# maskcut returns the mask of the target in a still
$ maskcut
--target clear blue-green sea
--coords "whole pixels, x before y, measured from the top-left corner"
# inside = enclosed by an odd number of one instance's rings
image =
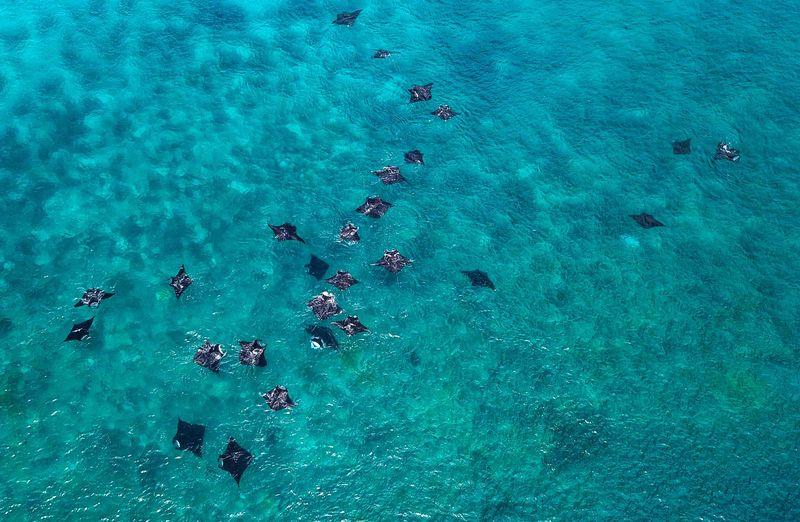
[[[2,520],[681,520],[726,521],[799,520],[800,510],[800,5],[792,0],[558,1],[361,0],[355,4],[326,1],[162,0],[0,1],[0,508]],[[305,267],[313,253],[361,282],[344,292],[313,278]],[[230,436],[254,456],[239,485],[216,462]],[[172,447],[178,418],[206,426],[202,457]],[[334,293],[345,314],[319,322],[305,304],[325,289]],[[266,346],[266,368],[239,365],[239,341],[259,338]],[[206,338],[228,351],[217,374],[192,362]],[[322,323],[334,328],[340,350],[313,349],[305,327]],[[396,275],[370,264],[394,247],[414,262]],[[296,407],[272,412],[260,396],[279,384],[287,387]],[[371,219],[353,210],[374,194],[394,204],[383,218]],[[72,307],[88,287],[116,293],[97,308]],[[306,243],[275,240],[267,224],[293,223]],[[370,331],[350,337],[329,322],[356,314]],[[397,164],[408,182],[384,186],[370,171]],[[194,282],[178,300],[168,284],[182,263]],[[63,343],[71,325],[95,317],[87,340]],[[485,270],[497,288],[473,287],[461,270]],[[407,88],[432,82],[432,100],[410,104]],[[741,150],[740,162],[713,159],[721,140]],[[360,227],[360,243],[340,242],[339,230],[348,220]],[[666,226],[644,229],[628,216],[647,211]],[[364,9],[352,27],[331,24],[338,12]],[[425,165],[406,164],[402,155],[413,148],[424,152]],[[445,122],[430,113],[445,103],[459,114]],[[674,155],[672,141],[692,139],[690,155]],[[377,48],[393,51],[386,60],[371,57]]]

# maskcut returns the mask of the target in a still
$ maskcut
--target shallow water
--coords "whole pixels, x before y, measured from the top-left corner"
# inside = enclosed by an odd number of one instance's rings
[[[244,515],[290,519],[799,519],[797,444],[800,415],[799,175],[793,160],[800,141],[797,3],[775,2],[568,2],[280,2],[96,0],[92,2],[0,3],[0,224],[1,338],[6,352],[0,363],[0,506],[6,519],[227,519]],[[303,327],[315,321],[304,303],[327,287],[304,270],[312,252],[362,281],[337,295],[342,306],[369,326],[370,334],[349,338],[337,331],[341,352],[312,350]],[[231,435],[255,456],[239,487],[215,463]],[[203,458],[175,450],[171,443],[178,417],[207,425]],[[206,338],[229,349],[218,376],[194,364],[191,357]],[[258,337],[267,343],[267,369],[239,366],[237,340]],[[299,406],[290,411],[267,413],[260,393],[283,383]],[[368,264],[395,247],[415,262],[396,277]],[[118,293],[95,311],[71,307],[85,288],[96,286]],[[374,193],[395,204],[382,219],[370,220],[352,210]],[[273,241],[267,223],[293,222],[308,244]],[[183,262],[195,282],[178,301],[166,283]],[[71,325],[95,315],[91,338],[81,343],[61,343]],[[409,183],[384,187],[370,170],[398,164]],[[737,164],[712,160],[715,144],[724,138],[743,151]],[[478,268],[490,273],[498,291],[472,287],[460,271]],[[409,105],[405,88],[433,81],[433,101]],[[348,219],[361,226],[361,244],[338,243],[337,231]],[[358,7],[365,9],[352,29],[330,24],[336,12]],[[627,216],[649,211],[667,226],[645,231]],[[424,152],[425,166],[404,165],[401,154],[415,147]],[[672,155],[671,140],[692,137],[692,155]],[[447,123],[429,115],[442,102],[460,113]],[[378,47],[396,52],[384,61],[370,58]]]

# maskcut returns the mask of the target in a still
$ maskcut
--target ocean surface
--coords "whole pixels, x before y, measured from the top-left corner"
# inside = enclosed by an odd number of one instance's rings
[[[433,0],[339,2],[135,0],[1,2],[0,7],[0,428],[0,514],[4,520],[765,520],[800,519],[800,108],[800,8],[796,1],[485,1]],[[304,327],[317,322],[305,303],[323,290],[332,290],[347,314],[357,314],[370,331],[350,338],[334,327],[341,350],[313,350]],[[312,278],[304,267],[313,253],[361,282],[343,292]],[[231,436],[254,455],[239,487],[216,463]],[[172,447],[178,418],[207,426],[202,457]],[[218,375],[193,363],[194,353],[207,338],[228,350]],[[237,341],[257,338],[267,345],[265,369],[239,365]],[[393,247],[414,261],[397,276],[371,265]],[[285,385],[297,407],[272,413],[259,394]],[[394,203],[382,219],[371,219],[353,210],[372,194]],[[72,305],[92,286],[117,293],[94,310]],[[307,243],[275,241],[267,225],[292,222]],[[167,283],[182,263],[194,282],[178,300]],[[397,164],[408,182],[385,186],[370,171]],[[73,323],[95,317],[89,339],[63,343]],[[725,140],[742,151],[739,163],[713,159],[717,143]],[[497,290],[472,286],[461,270],[487,271]],[[409,104],[408,87],[431,82],[433,100]],[[360,226],[361,243],[341,243],[337,232],[348,220]],[[649,212],[666,226],[644,230],[628,215]],[[331,24],[338,12],[364,9],[352,28]],[[442,103],[460,113],[448,122],[430,115]],[[692,139],[691,155],[673,155],[673,140]],[[422,150],[425,165],[404,164],[404,151]],[[394,51],[386,60],[371,58],[377,48]]]

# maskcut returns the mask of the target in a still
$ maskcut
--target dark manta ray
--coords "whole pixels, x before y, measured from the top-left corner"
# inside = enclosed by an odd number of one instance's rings
[[[254,457],[250,453],[239,445],[234,438],[230,437],[226,448],[225,452],[218,457],[219,467],[224,470],[230,473],[238,485],[243,474],[251,462]]]
[[[324,276],[329,267],[328,263],[312,254],[311,259],[308,264],[305,265],[308,270],[309,274],[318,280],[321,280]]]
[[[368,331],[368,328],[359,321],[358,316],[348,316],[345,320],[332,322],[333,324],[345,331],[348,336],[351,336],[363,332]]]
[[[404,158],[406,163],[417,164],[424,164],[423,153],[416,149],[409,151],[404,154]]]
[[[387,50],[379,49],[374,53],[373,58],[377,59],[381,59],[389,57],[391,54],[391,52]]]
[[[352,26],[362,11],[361,9],[351,12],[347,12],[339,13],[333,23],[337,25],[345,25],[349,27]]]
[[[446,121],[458,114],[454,111],[447,105],[440,105],[436,110],[430,113]]]
[[[661,222],[655,219],[652,215],[646,213],[642,213],[637,215],[630,215],[630,217],[636,221],[640,226],[646,229],[664,226]]]
[[[462,271],[470,280],[473,286],[479,286],[491,288],[493,290],[495,290],[495,286],[488,276],[488,274],[480,270],[472,270],[468,271]]]
[[[399,167],[395,166],[387,166],[382,169],[377,171],[373,171],[372,173],[380,178],[383,183],[388,185],[389,184],[406,181],[404,177],[401,175]]]
[[[323,348],[338,349],[338,342],[335,337],[332,330],[328,327],[316,325],[310,325],[306,327],[306,332],[312,335],[311,343],[313,347],[319,349]]]
[[[346,223],[340,232],[340,239],[346,241],[357,242],[361,239],[358,233],[358,227],[351,223]]]
[[[100,302],[111,297],[116,294],[105,292],[100,289],[93,288],[87,290],[82,297],[74,306],[78,307],[86,305],[93,308],[98,306]]]
[[[201,457],[205,430],[205,426],[197,424],[192,424],[184,421],[179,418],[176,435],[173,438],[173,444],[177,450],[189,450]]]
[[[320,295],[315,297],[307,303],[307,307],[310,308],[319,320],[323,320],[343,312],[337,303],[334,296],[327,291],[323,291]]]
[[[305,242],[296,232],[296,227],[289,223],[284,223],[284,224],[277,226],[271,224],[267,224],[273,232],[276,239],[282,241],[291,240],[295,240],[305,244]]]
[[[350,287],[358,283],[358,282],[350,273],[343,271],[338,271],[335,275],[327,279],[326,282],[334,286],[335,286],[341,290],[345,290]]]
[[[89,330],[93,322],[93,318],[80,323],[77,323],[73,325],[64,342],[73,340],[80,341],[84,340],[89,334]]]
[[[740,159],[739,150],[730,146],[729,144],[724,142],[720,142],[717,146],[716,154],[714,159],[726,159],[733,162],[736,162]]]
[[[292,407],[296,405],[289,396],[287,388],[279,385],[274,388],[274,389],[267,393],[262,395],[272,410],[276,411],[284,409],[288,407]]]
[[[391,203],[383,201],[380,197],[368,197],[364,203],[356,209],[356,211],[373,218],[380,218],[385,214],[392,205]]]
[[[212,344],[209,340],[205,340],[204,344],[199,348],[194,357],[194,362],[201,366],[209,369],[214,372],[218,372],[221,360],[226,354],[222,350],[220,344]]]
[[[432,83],[421,86],[415,85],[407,91],[410,93],[410,102],[415,102],[431,100],[432,96],[431,91]]]
[[[182,294],[192,283],[192,279],[186,274],[184,265],[181,265],[178,272],[176,276],[172,277],[169,284],[173,287],[176,297],[176,298],[180,298]]]
[[[691,153],[691,139],[687,139],[680,141],[674,141],[672,145],[673,147],[673,153],[677,155],[685,155]]]
[[[239,341],[241,347],[239,359],[242,365],[258,366],[261,367],[266,366],[267,363],[264,355],[265,349],[257,339],[251,342]]]
[[[402,255],[395,249],[385,251],[384,256],[378,261],[371,264],[375,266],[381,266],[393,273],[396,273],[400,271],[406,266],[412,262],[412,261]]]

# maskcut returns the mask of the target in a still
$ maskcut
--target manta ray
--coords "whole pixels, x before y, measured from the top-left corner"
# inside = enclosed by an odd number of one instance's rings
[[[412,261],[399,253],[396,249],[392,250],[386,250],[382,258],[376,262],[371,264],[374,266],[381,266],[393,273],[397,273],[402,270],[405,266],[410,265]]]
[[[413,102],[427,101],[431,99],[432,97],[431,91],[432,87],[432,83],[429,83],[421,86],[417,85],[411,86],[413,87],[407,90],[410,94],[410,102],[415,103]]]
[[[220,468],[228,472],[234,479],[238,485],[243,474],[251,462],[253,458],[252,454],[239,445],[233,437],[230,437],[226,448],[223,454],[219,455],[218,460]]]
[[[309,274],[318,280],[321,280],[324,276],[329,267],[328,263],[316,256],[312,254],[311,258],[308,264],[305,265],[308,270]]]
[[[92,325],[94,317],[87,320],[73,325],[64,342],[71,341],[81,341],[88,337],[90,328]]]
[[[368,197],[364,203],[356,209],[356,211],[370,217],[379,218],[385,214],[392,205],[391,203],[384,201],[379,197]]]
[[[340,239],[344,241],[355,242],[360,241],[360,237],[358,232],[359,228],[355,225],[349,222],[344,225],[340,232]]]
[[[391,184],[406,181],[404,177],[401,175],[399,167],[395,166],[387,166],[383,168],[383,169],[371,172],[375,175],[378,176],[383,183],[388,185]]]
[[[176,276],[172,277],[169,284],[173,287],[176,297],[179,298],[186,289],[192,284],[192,280],[186,273],[184,265],[181,265],[178,272]]]
[[[205,426],[197,424],[192,424],[184,421],[179,418],[178,421],[177,432],[173,439],[173,444],[176,449],[183,450],[189,450],[198,456],[202,456],[202,448],[205,431]]]
[[[339,13],[333,23],[337,25],[342,25],[350,27],[354,24],[356,20],[362,11],[361,9],[351,12],[345,12]]]
[[[342,271],[338,271],[335,275],[327,279],[326,282],[336,287],[341,290],[345,290],[350,287],[358,283],[358,281],[348,272]]]
[[[338,349],[338,342],[335,337],[332,330],[328,327],[316,325],[310,325],[306,327],[306,332],[312,336],[311,341],[312,347],[319,349],[323,348]]]
[[[729,144],[725,142],[720,142],[717,146],[715,157],[715,159],[726,159],[733,162],[737,162],[740,158],[739,150],[733,147]]]
[[[295,406],[296,404],[289,396],[287,388],[279,385],[274,388],[274,389],[267,393],[262,395],[272,410],[277,411]]]
[[[97,288],[91,288],[86,291],[78,302],[75,303],[74,307],[87,306],[94,308],[98,306],[100,302],[115,295],[115,293],[109,293]]]
[[[642,213],[635,215],[630,215],[630,217],[638,223],[642,227],[646,229],[664,226],[664,224],[657,220],[651,215],[646,213]]]
[[[305,244],[305,241],[297,234],[295,226],[289,223],[285,223],[281,225],[277,225],[268,224],[269,227],[273,232],[275,239],[280,241],[295,240]]]
[[[324,291],[321,294],[315,297],[307,303],[307,307],[310,308],[319,320],[324,320],[342,312],[341,308],[336,301],[334,296],[328,292]]]
[[[345,331],[348,336],[351,336],[363,332],[368,331],[368,328],[360,322],[358,316],[350,316],[345,319],[340,321],[334,321],[333,324]]]
[[[673,147],[673,153],[677,155],[685,155],[691,153],[691,138],[685,140],[679,141],[674,141],[672,145]]]
[[[211,343],[209,340],[205,340],[204,344],[198,349],[194,357],[194,362],[199,365],[217,373],[222,359],[226,354],[222,349],[220,344]]]
[[[424,164],[424,160],[422,152],[416,149],[409,151],[404,154],[404,159],[406,163],[415,164]]]
[[[489,278],[487,273],[480,270],[471,270],[469,271],[462,271],[470,280],[473,286],[478,286],[492,288],[490,289],[495,290],[495,286],[493,282]]]
[[[240,364],[244,365],[257,366],[262,367],[267,365],[264,353],[265,353],[265,348],[260,343],[258,339],[251,342],[245,341],[238,341],[241,347],[240,354]]]
[[[454,111],[447,105],[440,105],[437,109],[432,112],[433,115],[437,116],[443,120],[447,121],[458,114]]]

